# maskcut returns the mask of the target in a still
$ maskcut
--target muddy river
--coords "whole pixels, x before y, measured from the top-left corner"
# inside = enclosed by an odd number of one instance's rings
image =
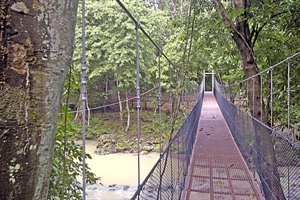
[[[138,175],[137,154],[126,154],[120,153],[116,154],[102,155],[95,154],[94,152],[96,148],[96,141],[92,141],[88,140],[86,143],[86,152],[90,154],[93,158],[86,161],[93,172],[99,177],[101,177],[101,182],[104,186],[96,185],[87,185],[87,200],[121,200],[130,199],[134,193],[137,187]],[[141,155],[141,183],[159,158],[159,154],[155,153],[151,153],[147,155]]]

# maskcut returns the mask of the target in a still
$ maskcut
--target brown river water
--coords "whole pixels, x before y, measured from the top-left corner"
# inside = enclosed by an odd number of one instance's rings
[[[130,199],[133,195],[136,189],[138,180],[138,158],[137,154],[127,154],[121,153],[115,154],[103,155],[95,154],[94,152],[96,149],[97,141],[86,140],[86,152],[90,154],[93,158],[86,161],[93,172],[99,177],[101,177],[101,182],[104,186],[98,185],[87,185],[87,200],[121,200]],[[141,169],[140,167],[141,182],[143,181],[159,158],[159,153],[148,153],[150,154],[140,156]],[[112,185],[116,185],[113,187],[108,187]],[[82,143],[79,140],[78,143]]]

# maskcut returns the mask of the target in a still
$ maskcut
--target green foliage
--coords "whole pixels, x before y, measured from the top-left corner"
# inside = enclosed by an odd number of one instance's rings
[[[62,113],[62,119],[66,117],[67,121],[61,120],[58,125],[58,126],[54,151],[54,156],[52,162],[52,168],[50,180],[50,186],[49,190],[48,199],[54,200],[55,199],[82,199],[82,190],[81,183],[77,180],[82,173],[82,167],[83,169],[82,161],[83,157],[82,152],[82,146],[76,143],[72,139],[78,131],[74,129],[70,122],[71,115],[69,114],[66,116]],[[85,165],[86,172],[86,182],[92,184],[99,182],[100,178],[96,177],[91,171],[87,164]],[[86,153],[86,159],[91,159],[90,155]],[[61,107],[64,114],[65,107]]]
[[[89,70],[88,74],[92,82],[99,79],[113,78],[119,81],[118,88],[125,88],[128,92],[135,87],[135,80],[136,76],[135,69],[135,58],[136,52],[135,48],[136,42],[135,29],[135,25],[118,4],[113,0],[99,0],[101,1],[88,0],[86,3],[86,23],[87,45],[87,63]],[[135,0],[126,0],[122,2],[132,14],[136,17],[143,28],[159,45],[163,45],[165,28],[168,19],[164,11],[147,8],[143,1]],[[155,78],[155,74],[151,70],[153,67],[157,69],[156,60],[156,49],[144,35],[140,33],[140,40],[139,44],[140,50],[140,55],[141,79],[144,86],[149,88],[153,85],[151,81]],[[77,25],[76,46],[74,60],[75,65],[79,68],[80,64],[80,40],[81,36],[80,31],[80,23]]]

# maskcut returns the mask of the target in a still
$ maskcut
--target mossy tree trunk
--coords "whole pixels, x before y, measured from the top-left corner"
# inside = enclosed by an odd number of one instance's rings
[[[71,63],[71,56],[73,51],[76,17],[78,4],[77,0],[61,0],[57,1],[45,0],[25,0],[21,1],[9,0],[0,0],[0,7],[0,96],[0,178],[1,182],[0,193],[0,199],[33,199],[40,200],[47,199],[51,166],[51,159],[53,152],[57,117],[59,108],[59,104],[66,74]]]

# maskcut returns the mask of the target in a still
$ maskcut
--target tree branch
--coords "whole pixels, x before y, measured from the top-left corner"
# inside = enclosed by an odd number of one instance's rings
[[[253,43],[253,47],[256,42],[259,34],[262,30],[269,22],[270,20],[287,12],[288,11],[282,11],[284,12],[277,13],[271,16],[266,22],[262,24],[262,26],[258,28],[258,24],[256,30],[254,30],[254,34],[250,36],[252,37],[250,39],[251,41],[253,36],[254,36]]]
[[[213,0],[213,3],[222,20],[225,25],[230,31],[232,34],[236,33],[242,40],[249,49],[253,56],[254,58],[254,55],[252,49],[249,45],[246,39],[236,28],[236,27],[233,22],[230,18],[226,10],[223,5],[220,1],[221,0]],[[237,9],[241,9],[241,5],[237,3],[235,3],[234,7]],[[236,22],[239,23],[241,22]]]
[[[214,3],[215,8],[219,14],[221,18],[221,19],[226,27],[231,31],[234,31],[235,29],[235,27],[233,22],[230,18],[223,5],[220,1],[221,0],[213,0],[213,5]]]

